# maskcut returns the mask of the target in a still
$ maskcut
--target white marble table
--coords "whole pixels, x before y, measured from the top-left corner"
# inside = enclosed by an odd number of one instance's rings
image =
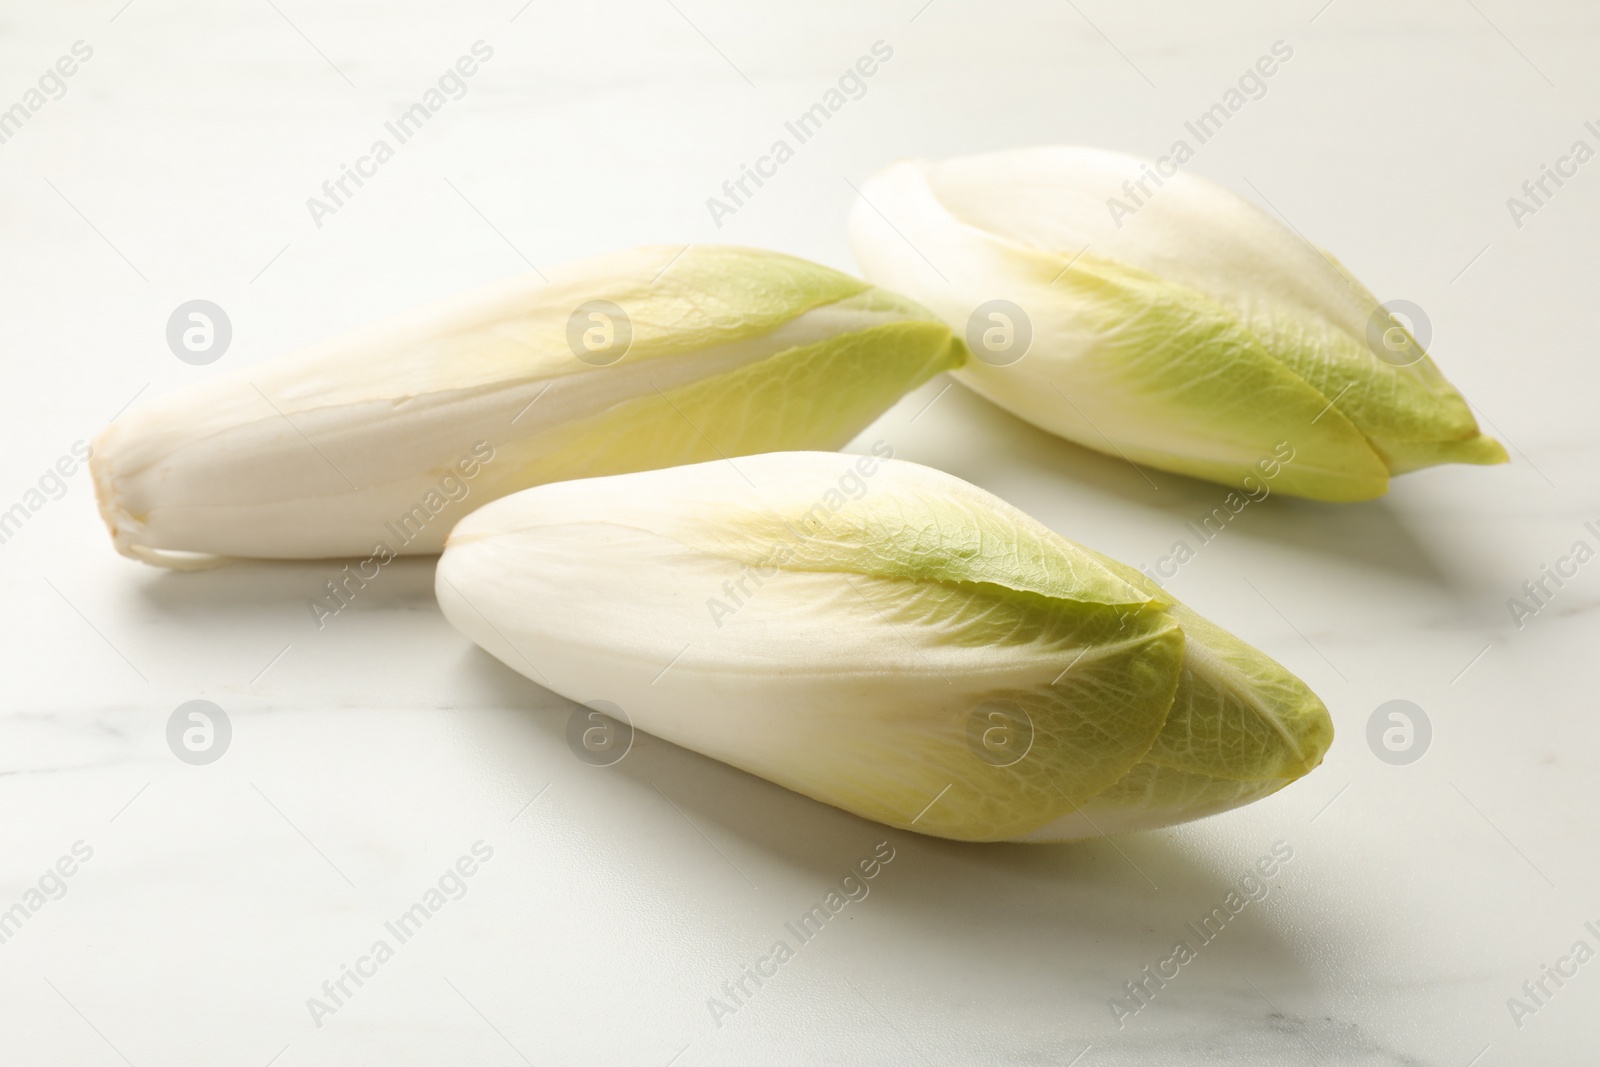
[[[304,603],[336,567],[251,564],[195,575],[162,574],[114,555],[78,471],[0,545],[5,640],[0,643],[0,909],[25,904],[0,950],[0,1062],[80,1065],[599,1064],[1579,1064],[1595,1062],[1600,962],[1560,964],[1578,940],[1600,949],[1600,720],[1594,703],[1600,567],[1585,568],[1519,629],[1506,603],[1600,518],[1594,326],[1600,162],[1584,166],[1532,214],[1514,221],[1505,201],[1591,131],[1600,15],[1579,1],[1251,3],[803,3],[774,12],[715,0],[422,4],[113,0],[0,7],[0,107],[15,102],[79,40],[93,53],[0,149],[1,511],[127,403],[507,273],[632,243],[724,240],[781,248],[849,269],[842,220],[855,183],[891,158],[1070,140],[1156,155],[1279,39],[1294,56],[1192,163],[1332,248],[1381,295],[1425,307],[1440,362],[1514,454],[1509,467],[1436,469],[1400,479],[1386,500],[1340,508],[1274,498],[1253,507],[1172,579],[1173,592],[1301,673],[1329,702],[1340,736],[1321,770],[1261,805],[1187,827],[1071,847],[963,846],[886,830],[647,737],[614,768],[585,766],[564,743],[568,705],[505,669],[447,627],[432,600],[430,561],[400,562],[320,631]],[[1074,538],[1134,563],[1151,563],[1217,502],[1215,487],[1158,475],[1051,440],[965,392],[931,382],[862,435],[987,487]],[[716,226],[706,200],[880,39],[894,57],[759,193]],[[306,203],[479,39],[492,49],[464,90],[336,209],[314,220]],[[707,1007],[879,841],[894,852],[869,891],[725,1013]],[[173,307],[198,297],[223,306],[234,327],[230,351],[208,368],[175,360],[162,333]],[[189,766],[167,747],[168,717],[194,698],[223,707],[233,734],[221,760]],[[1391,766],[1365,740],[1373,710],[1396,698],[1424,708],[1433,736],[1423,759]],[[1270,890],[1202,946],[1190,931],[1274,845],[1287,852]],[[1109,1003],[1185,939],[1198,951],[1138,1012],[1118,1020]],[[442,880],[449,897],[402,942],[387,929]],[[1548,997],[1515,1019],[1507,1001],[1543,977]]]

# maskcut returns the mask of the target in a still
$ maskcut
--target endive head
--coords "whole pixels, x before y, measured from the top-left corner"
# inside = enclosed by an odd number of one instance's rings
[[[1236,485],[1282,443],[1293,453],[1273,488],[1323,500],[1360,500],[1384,494],[1390,475],[1440,463],[1502,463],[1508,458],[1498,442],[1481,434],[1470,409],[1400,320],[1327,254],[1236,194],[1182,170],[1188,150],[1152,162],[1094,149],[1053,146],[941,161],[902,161],[871,178],[850,217],[851,244],[867,278],[921,300],[967,338],[975,356],[957,376],[978,392],[1051,432],[1142,464]]]
[[[870,455],[782,453],[540,487],[491,503],[456,526],[439,565],[436,590],[445,615],[456,627],[517,671],[580,703],[623,709],[635,726],[856,814],[902,828],[963,840],[1059,840],[1150,828],[1208,815],[1264,796],[1316,767],[1332,736],[1327,712],[1313,694],[1273,661],[1188,612],[1135,571],[1068,541],[989,494],[945,473],[891,459],[881,441]]]
[[[371,554],[378,542],[394,553],[438,551],[451,524],[472,507],[507,493],[553,480],[632,471],[775,449],[839,448],[910,389],[960,361],[965,349],[926,309],[853,277],[792,256],[735,246],[634,248],[486,286],[284,357],[250,366],[134,408],[95,440],[93,468],[102,513],[123,553],[169,564],[227,556],[305,557]]]

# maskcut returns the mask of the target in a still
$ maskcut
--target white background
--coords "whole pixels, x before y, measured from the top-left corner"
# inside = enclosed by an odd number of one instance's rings
[[[1323,768],[1264,803],[1192,826],[1069,847],[967,846],[889,831],[648,737],[613,769],[586,767],[566,749],[566,704],[491,660],[444,624],[431,595],[432,561],[398,562],[321,632],[305,606],[336,566],[247,564],[198,575],[165,574],[114,555],[82,473],[1,549],[0,908],[16,900],[79,839],[94,855],[0,952],[0,1061],[19,1064],[806,1064],[1573,1064],[1593,1062],[1600,962],[1590,962],[1519,1028],[1505,1002],[1600,922],[1594,669],[1600,565],[1590,566],[1520,630],[1505,603],[1600,519],[1593,324],[1600,162],[1591,163],[1518,229],[1505,202],[1597,120],[1597,12],[1566,2],[1359,0],[1118,5],[1108,1],[750,4],[705,0],[563,4],[148,0],[0,5],[0,106],[9,106],[78,39],[95,55],[0,153],[0,511],[124,405],[503,275],[632,244],[724,241],[773,247],[851,270],[843,226],[851,187],[890,160],[1060,141],[1158,155],[1278,39],[1295,55],[1191,164],[1335,251],[1374,291],[1427,309],[1435,358],[1513,455],[1505,468],[1439,468],[1399,478],[1387,499],[1343,507],[1273,498],[1251,507],[1171,582],[1172,592],[1299,672],[1328,702],[1340,734]],[[908,397],[862,437],[985,486],[1070,537],[1134,564],[1151,563],[1221,499],[1219,487],[1156,474],[1058,442],[940,380]],[[704,202],[879,39],[895,56],[747,207],[716,229]],[[339,212],[315,227],[304,203],[479,38],[495,55],[452,102]],[[478,839],[495,852],[455,901],[320,1028],[305,1004]],[[897,855],[857,902],[719,1028],[705,1004],[881,840]],[[1120,1030],[1107,1002],[1224,898],[1233,881],[1280,839],[1295,851],[1273,886]],[[206,369],[180,364],[163,340],[171,309],[199,296],[231,316],[233,348]],[[231,749],[210,767],[180,763],[163,737],[170,712],[194,697],[216,701],[234,724]],[[1433,721],[1433,745],[1419,763],[1387,766],[1366,745],[1367,717],[1389,699],[1414,700]]]

